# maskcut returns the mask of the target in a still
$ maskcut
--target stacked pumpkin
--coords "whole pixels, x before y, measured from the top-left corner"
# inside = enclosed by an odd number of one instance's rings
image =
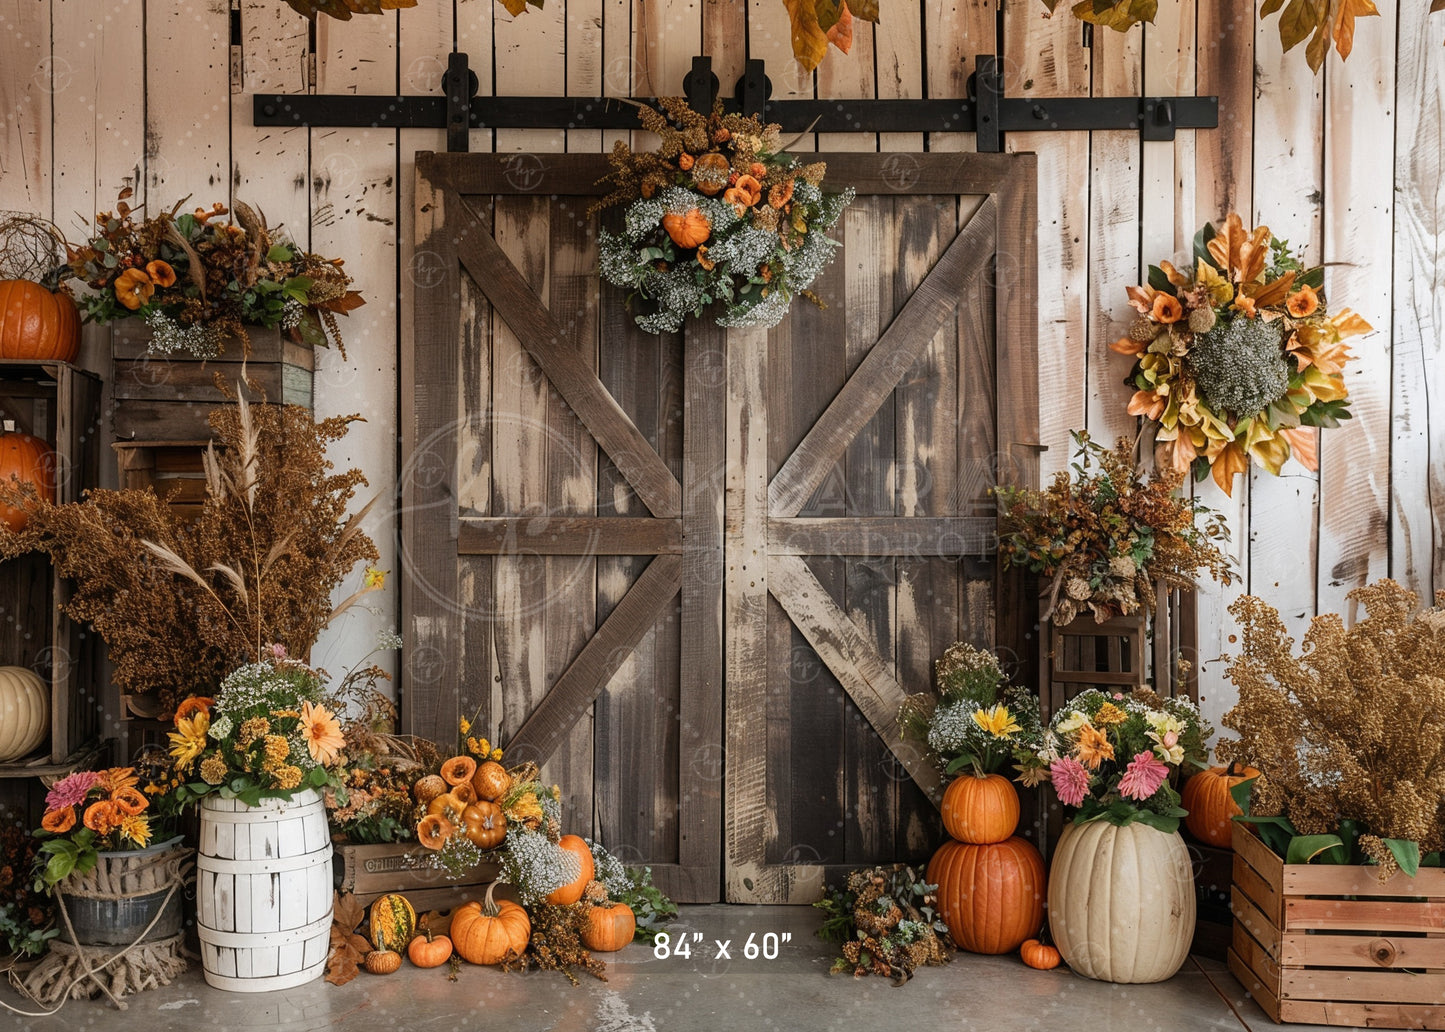
[[[997,774],[964,774],[948,785],[942,804],[943,825],[951,838],[934,855],[925,874],[928,882],[936,884],[940,911],[956,946],[974,953],[995,954],[1010,953],[1040,933],[1046,888],[1043,859],[1032,844],[1015,834],[1020,815],[1019,797],[1011,782]]]

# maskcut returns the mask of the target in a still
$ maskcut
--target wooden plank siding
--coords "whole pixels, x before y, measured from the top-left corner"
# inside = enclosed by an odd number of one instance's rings
[[[748,57],[766,58],[776,97],[962,96],[976,54],[993,52],[1000,0],[897,0],[879,27],[860,26],[851,58],[831,50],[817,75],[799,75],[790,63],[788,21],[780,0],[560,0],[513,19],[491,0],[428,0],[417,8],[308,28],[278,0],[239,0],[241,39],[233,48],[228,3],[131,0],[111,20],[93,20],[88,0],[0,0],[0,207],[54,216],[74,236],[128,184],[154,209],[241,197],[314,248],[343,256],[370,304],[342,322],[351,357],[321,356],[317,411],[364,413],[338,460],[359,462],[383,496],[373,529],[396,584],[326,638],[317,656],[339,670],[368,649],[377,629],[398,625],[400,591],[440,611],[461,595],[477,613],[522,606],[519,581],[494,599],[498,560],[478,549],[449,580],[428,556],[395,553],[395,521],[439,502],[435,485],[398,466],[398,452],[462,464],[461,510],[479,519],[508,517],[491,493],[497,475],[523,488],[557,453],[507,471],[492,468],[491,423],[464,400],[501,396],[486,367],[454,361],[462,379],[435,397],[398,399],[399,384],[420,354],[517,354],[484,295],[457,280],[475,340],[438,321],[425,336],[412,331],[412,285],[445,269],[451,244],[432,235],[442,216],[413,223],[413,152],[441,146],[435,130],[259,130],[249,124],[249,90],[430,93],[453,44],[468,52],[484,95],[678,92],[694,50],[707,51],[727,95]],[[1002,30],[1011,96],[1098,96],[1149,89],[1219,95],[1222,127],[1144,146],[1128,133],[1012,135],[1008,149],[1037,154],[1040,194],[1018,260],[1038,267],[1037,297],[1009,321],[1040,341],[1039,364],[1023,377],[1040,401],[1042,457],[1018,447],[1027,426],[996,442],[1002,469],[1036,461],[1046,474],[1067,464],[1069,429],[1127,433],[1125,361],[1106,349],[1132,317],[1121,291],[1150,263],[1182,251],[1196,226],[1235,210],[1329,262],[1329,302],[1354,307],[1378,329],[1353,343],[1355,419],[1323,434],[1318,475],[1291,462],[1280,479],[1253,470],[1228,499],[1206,482],[1197,493],[1228,513],[1244,583],[1199,593],[1201,700],[1215,723],[1233,699],[1217,656],[1234,648],[1228,602],[1245,589],[1275,600],[1293,631],[1315,613],[1343,609],[1348,588],[1388,573],[1424,595],[1445,587],[1445,275],[1436,246],[1445,216],[1440,160],[1445,107],[1445,16],[1426,16],[1427,4],[1381,5],[1382,18],[1360,19],[1352,58],[1310,76],[1300,51],[1280,54],[1276,18],[1258,24],[1255,5],[1166,0],[1156,27],[1122,36],[1098,29],[1091,50],[1067,12],[1045,20],[1038,0],[1008,0]],[[680,483],[683,346],[610,325],[635,352],[583,356]],[[690,655],[691,635],[665,623],[648,631],[614,680],[628,686],[597,706],[593,742],[621,754],[664,731],[669,763],[679,763],[676,715],[642,705],[656,693],[682,707],[682,685],[652,680],[668,653]],[[838,559],[838,601],[873,636],[928,600],[928,576],[907,571],[911,558],[885,570]],[[516,676],[559,677],[561,656],[578,643],[541,638],[534,658],[500,654],[487,642],[465,656],[455,696],[499,720]],[[510,174],[543,176],[543,195],[568,188],[548,178],[548,153],[604,151],[622,133],[475,130],[472,148],[518,153]],[[604,455],[585,477],[535,483],[573,518],[646,517],[649,510]],[[927,182],[944,152],[972,149],[971,137],[939,133],[804,139],[797,148],[903,152],[888,175]],[[828,276],[849,298],[847,320],[886,324],[904,299],[895,280],[837,268]],[[593,561],[589,586],[599,627],[653,558],[622,551]],[[847,483],[899,434],[899,410],[845,445],[828,468]],[[443,404],[469,422],[455,452],[439,442],[402,441],[419,407]],[[846,230],[901,253],[873,200],[847,215]],[[553,266],[538,273],[550,302],[586,318],[586,299],[559,285],[582,274]],[[426,681],[436,640],[410,640],[399,688]],[[882,656],[905,687],[924,677],[934,638],[913,653]],[[740,646],[726,642],[729,678],[767,659],[766,643]],[[521,200],[510,219],[525,251],[524,213],[554,222],[576,214]],[[681,496],[667,516],[709,528],[724,515],[695,509]],[[715,556],[681,533],[683,569],[712,569]],[[408,727],[449,728],[458,714],[403,709]],[[859,358],[841,344],[827,373],[836,391]],[[880,481],[840,516],[883,510]],[[568,581],[570,566],[550,557],[538,593]],[[1003,605],[997,619],[1032,622],[1032,598]],[[560,401],[539,386],[528,399],[531,413],[553,413]],[[765,586],[754,611],[741,605],[727,620],[769,620]],[[935,422],[944,416],[905,392],[895,403]],[[977,515],[923,501],[916,516]],[[968,364],[924,339],[928,361]],[[840,158],[831,173],[840,184],[863,172]],[[912,503],[894,470],[895,515]],[[649,817],[634,816],[623,837],[644,835]],[[86,354],[95,354],[105,332],[87,329]],[[742,361],[719,346],[704,362]],[[767,439],[760,471],[766,506]],[[961,437],[975,413],[957,414]],[[994,626],[968,630],[988,641]]]

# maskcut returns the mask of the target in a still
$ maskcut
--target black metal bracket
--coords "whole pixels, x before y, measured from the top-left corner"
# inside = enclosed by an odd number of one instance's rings
[[[980,152],[1001,152],[1007,133],[1047,131],[1134,130],[1146,141],[1173,140],[1176,130],[1218,127],[1218,97],[1017,98],[1005,96],[1001,59],[994,55],[979,55],[967,98],[926,100],[771,100],[771,86],[761,61],[748,60],[733,97],[721,100],[725,111],[755,115],[780,124],[785,132],[973,132]],[[559,130],[592,129],[637,129],[636,103],[652,103],[651,98],[477,97],[477,80],[464,53],[452,53],[443,80],[443,96],[291,95],[258,94],[253,97],[255,126],[318,126],[352,128],[446,128],[449,151],[466,151],[469,129],[543,128]],[[708,57],[695,57],[681,90],[696,111],[709,111],[717,99],[719,84]]]

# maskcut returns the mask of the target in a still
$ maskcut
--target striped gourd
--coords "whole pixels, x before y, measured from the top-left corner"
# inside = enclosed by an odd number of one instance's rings
[[[378,951],[404,952],[415,933],[416,914],[413,907],[402,895],[393,893],[382,896],[373,903],[370,914],[370,930],[372,943]]]

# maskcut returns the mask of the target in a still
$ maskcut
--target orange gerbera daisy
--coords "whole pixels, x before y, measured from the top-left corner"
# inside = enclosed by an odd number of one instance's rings
[[[143,269],[131,268],[121,273],[114,282],[114,291],[119,302],[129,310],[135,311],[150,300],[156,288],[147,273]]]
[[[1106,734],[1090,724],[1086,723],[1080,728],[1078,740],[1074,751],[1076,759],[1092,771],[1097,771],[1102,761],[1115,759],[1114,749]]]
[[[338,719],[325,706],[313,704],[308,701],[303,703],[300,711],[301,733],[312,759],[323,765],[331,763],[339,753],[345,743]]]
[[[1306,318],[1317,310],[1319,302],[1317,293],[1309,285],[1304,285],[1296,292],[1290,295],[1286,300],[1286,308],[1290,315],[1296,318]]]
[[[41,824],[43,830],[57,834],[62,834],[71,830],[75,823],[75,812],[74,807],[63,807],[65,808],[49,811],[43,816]]]

